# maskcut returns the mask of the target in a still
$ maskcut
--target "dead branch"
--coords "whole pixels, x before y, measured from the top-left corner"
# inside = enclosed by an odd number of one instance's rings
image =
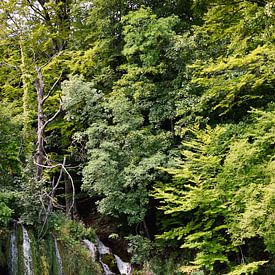
[[[43,126],[43,131],[47,125],[51,122],[62,112],[63,108],[62,102],[60,102],[60,106],[58,111],[50,118],[45,122]]]
[[[31,2],[32,1],[28,0],[26,1],[28,2],[30,7],[33,11],[41,16],[41,18],[45,20],[46,21],[49,19],[44,15],[43,14],[39,8],[34,6]]]
[[[53,187],[51,191],[48,195],[51,198],[53,198],[61,180],[64,171],[66,173],[71,183],[72,189],[72,201],[69,211],[71,211],[75,203],[75,187],[73,179],[71,175],[66,167],[66,157],[64,157],[63,162],[64,163],[58,163],[54,165],[44,165],[36,163],[34,159],[34,163],[38,166],[43,167],[41,168],[52,169],[57,167],[61,167],[60,172],[58,179],[54,185],[54,181],[52,184]]]
[[[75,200],[75,189],[74,182],[72,177],[68,171],[65,167],[63,167],[64,171],[68,176],[70,180],[72,187],[72,202],[70,208],[69,206],[69,211],[67,212],[71,213],[73,206],[74,208]]]
[[[49,202],[47,209],[44,206],[45,214],[45,216],[43,224],[41,230],[39,234],[40,238],[41,237],[45,236],[42,234],[44,230],[48,223],[48,218],[51,213],[52,213],[53,207],[63,209],[63,206],[60,205],[55,203],[54,198],[56,191],[59,185],[63,175],[63,171],[66,164],[66,157],[64,157],[63,162],[64,163],[58,163],[57,165],[49,166],[41,165],[44,167],[42,168],[47,168],[51,169],[57,167],[61,167],[59,175],[57,180],[56,183],[53,176],[52,185],[52,190],[45,196],[48,198]],[[42,204],[44,207],[43,199],[42,200]]]
[[[56,86],[60,80],[62,76],[63,72],[63,69],[60,75],[53,85],[52,86],[49,91],[47,95],[43,98],[42,103],[43,105],[44,103],[50,96]]]

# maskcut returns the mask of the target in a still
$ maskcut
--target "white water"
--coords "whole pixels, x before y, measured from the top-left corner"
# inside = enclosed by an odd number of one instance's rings
[[[114,258],[115,257],[118,269],[121,275],[123,274],[126,275],[130,275],[132,271],[132,268],[130,263],[124,262],[122,261],[120,257],[114,254]]]
[[[110,248],[106,246],[100,241],[98,237],[96,239],[96,244],[93,243],[88,240],[83,240],[83,242],[86,246],[90,252],[93,260],[94,262],[96,259],[97,252],[98,250],[99,257],[99,261],[104,271],[104,275],[112,275],[116,274],[114,273],[110,270],[109,266],[102,261],[104,256],[104,255],[109,254],[113,255]],[[121,275],[131,275],[132,273],[132,267],[130,263],[124,262],[122,261],[120,257],[114,254],[115,259],[117,264],[117,267]]]
[[[94,262],[96,259],[97,250],[99,253],[99,261],[104,271],[104,275],[112,275],[115,273],[111,272],[111,271],[108,265],[103,262],[102,259],[105,254],[111,254],[111,253],[110,249],[103,244],[97,237],[96,240],[96,244],[95,244],[88,240],[84,239],[83,242],[86,246],[90,252],[91,256]]]
[[[104,272],[105,275],[113,275],[114,273],[110,270],[109,266],[102,261],[102,257],[103,258],[105,254],[112,254],[110,248],[109,248],[102,243],[99,239],[100,238],[96,238],[98,251],[99,253],[99,261],[101,264],[103,268]]]
[[[100,255],[108,254],[112,254],[110,248],[109,248],[106,246],[97,238],[96,240],[97,242],[98,250]]]
[[[54,237],[55,250],[55,254],[57,259],[58,269],[58,273],[59,275],[63,275],[63,267],[62,260],[59,250],[56,238]]]
[[[104,271],[104,275],[113,275],[116,273],[113,273],[110,269],[108,265],[103,262],[102,261],[100,257],[99,263],[100,262],[102,266]]]
[[[31,248],[30,241],[27,230],[26,230],[24,226],[22,224],[23,238],[23,249],[24,267],[24,275],[33,275],[32,266],[32,261]]]
[[[9,269],[9,273],[13,275],[16,275],[18,271],[18,256],[17,239],[17,231],[15,226],[11,234],[10,239],[10,248],[9,263],[8,267]]]
[[[97,248],[95,244],[90,241],[86,239],[84,239],[83,242],[86,246],[90,252],[91,256],[94,262],[95,261],[96,261]]]

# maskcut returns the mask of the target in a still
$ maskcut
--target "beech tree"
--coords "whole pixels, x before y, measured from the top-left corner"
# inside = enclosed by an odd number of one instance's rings
[[[195,254],[192,264],[183,266],[182,271],[187,272],[204,269],[213,274],[220,272],[228,274],[249,274],[260,270],[265,273],[273,264],[272,258],[267,255],[254,254],[249,248],[253,246],[256,237],[258,246],[273,253],[273,237],[268,228],[274,228],[270,210],[274,208],[272,200],[273,174],[270,169],[273,165],[273,129],[272,125],[274,106],[269,104],[273,100],[274,79],[273,75],[274,51],[272,25],[273,4],[259,5],[250,1],[223,3],[217,1],[208,7],[208,11],[205,15],[203,25],[193,27],[191,35],[184,35],[176,47],[182,50],[181,56],[189,61],[183,79],[186,86],[181,94],[183,100],[178,105],[179,124],[178,131],[183,138],[182,149],[182,156],[175,168],[166,170],[173,176],[173,182],[169,184],[162,184],[155,188],[154,196],[160,200],[162,210],[168,215],[171,222],[165,222],[164,232],[158,237],[165,240],[175,240],[183,249],[187,248]],[[254,110],[250,113],[253,106],[263,110]]]

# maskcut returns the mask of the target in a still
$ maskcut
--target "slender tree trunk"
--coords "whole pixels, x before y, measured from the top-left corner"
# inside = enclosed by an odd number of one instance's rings
[[[66,215],[71,218],[72,217],[72,213],[73,209],[71,208],[72,202],[72,186],[70,181],[67,176],[64,177],[65,183],[65,195],[66,211]]]

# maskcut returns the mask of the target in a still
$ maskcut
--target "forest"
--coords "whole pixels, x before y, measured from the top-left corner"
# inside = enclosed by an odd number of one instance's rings
[[[67,0],[0,0],[0,275],[91,275],[95,274],[158,275],[212,275],[275,274],[275,4],[274,0]]]

